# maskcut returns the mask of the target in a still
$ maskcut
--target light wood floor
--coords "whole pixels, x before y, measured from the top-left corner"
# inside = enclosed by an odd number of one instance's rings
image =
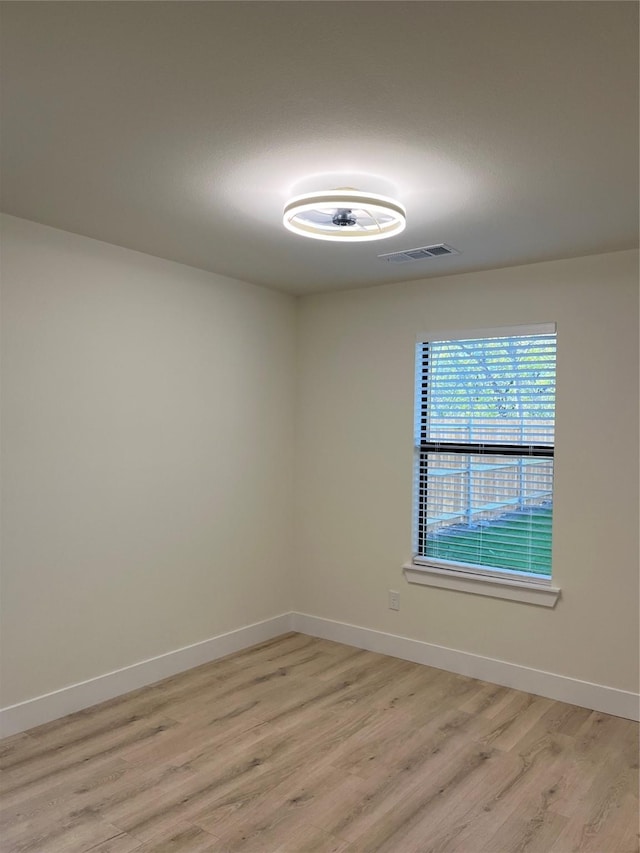
[[[291,634],[0,742],[2,791],[1,851],[48,853],[253,852],[392,853],[630,853],[638,850],[638,726],[632,722],[380,655],[297,634]]]

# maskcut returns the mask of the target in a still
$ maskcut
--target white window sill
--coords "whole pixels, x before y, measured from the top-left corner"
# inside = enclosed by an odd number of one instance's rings
[[[402,567],[407,582],[516,601],[553,608],[559,598],[561,590],[550,585],[507,577],[503,578],[468,573],[458,570],[450,570],[438,567],[407,563]]]

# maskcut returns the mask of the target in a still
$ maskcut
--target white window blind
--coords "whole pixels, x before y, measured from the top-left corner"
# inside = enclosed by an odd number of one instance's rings
[[[416,433],[416,561],[490,573],[516,572],[543,579],[551,577],[551,543],[555,402],[556,338],[554,332],[421,342],[418,346]]]

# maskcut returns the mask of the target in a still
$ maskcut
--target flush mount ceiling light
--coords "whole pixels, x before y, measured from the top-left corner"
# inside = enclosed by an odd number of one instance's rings
[[[286,228],[296,234],[314,239],[342,242],[362,242],[382,239],[402,233],[406,225],[405,209],[400,203],[388,197],[347,188],[340,188],[330,191],[323,191],[297,196],[289,200],[284,209],[283,223]]]

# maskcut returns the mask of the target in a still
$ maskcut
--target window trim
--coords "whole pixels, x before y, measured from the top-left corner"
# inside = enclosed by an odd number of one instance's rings
[[[546,582],[514,579],[512,575],[501,577],[459,570],[447,569],[430,564],[419,564],[413,561],[402,566],[405,579],[410,583],[516,601],[553,608],[561,595],[561,589],[551,585],[551,581]]]
[[[415,344],[453,340],[478,340],[484,338],[509,337],[534,335],[557,334],[557,324],[553,321],[544,323],[515,325],[476,329],[477,328],[450,330],[440,330],[436,329],[416,335]]]
[[[553,608],[561,594],[561,588],[552,585],[553,579],[549,577],[511,570],[445,561],[414,554],[411,561],[402,566],[407,582],[540,605]],[[417,346],[441,341],[552,334],[557,334],[556,322],[490,328],[441,331],[434,331],[416,336]],[[554,447],[529,447],[527,455],[554,456]],[[414,408],[415,413],[422,401],[418,380],[420,368],[416,359],[416,397]],[[414,454],[419,455],[422,449],[421,443],[414,440]],[[417,523],[418,508],[413,504],[413,525]]]
[[[501,569],[483,565],[443,560],[415,555],[412,562],[417,566],[445,570],[456,574],[465,573],[480,578],[488,578],[500,580],[512,580],[516,582],[520,581],[537,586],[550,586],[553,580],[547,575],[539,574],[512,569]]]

